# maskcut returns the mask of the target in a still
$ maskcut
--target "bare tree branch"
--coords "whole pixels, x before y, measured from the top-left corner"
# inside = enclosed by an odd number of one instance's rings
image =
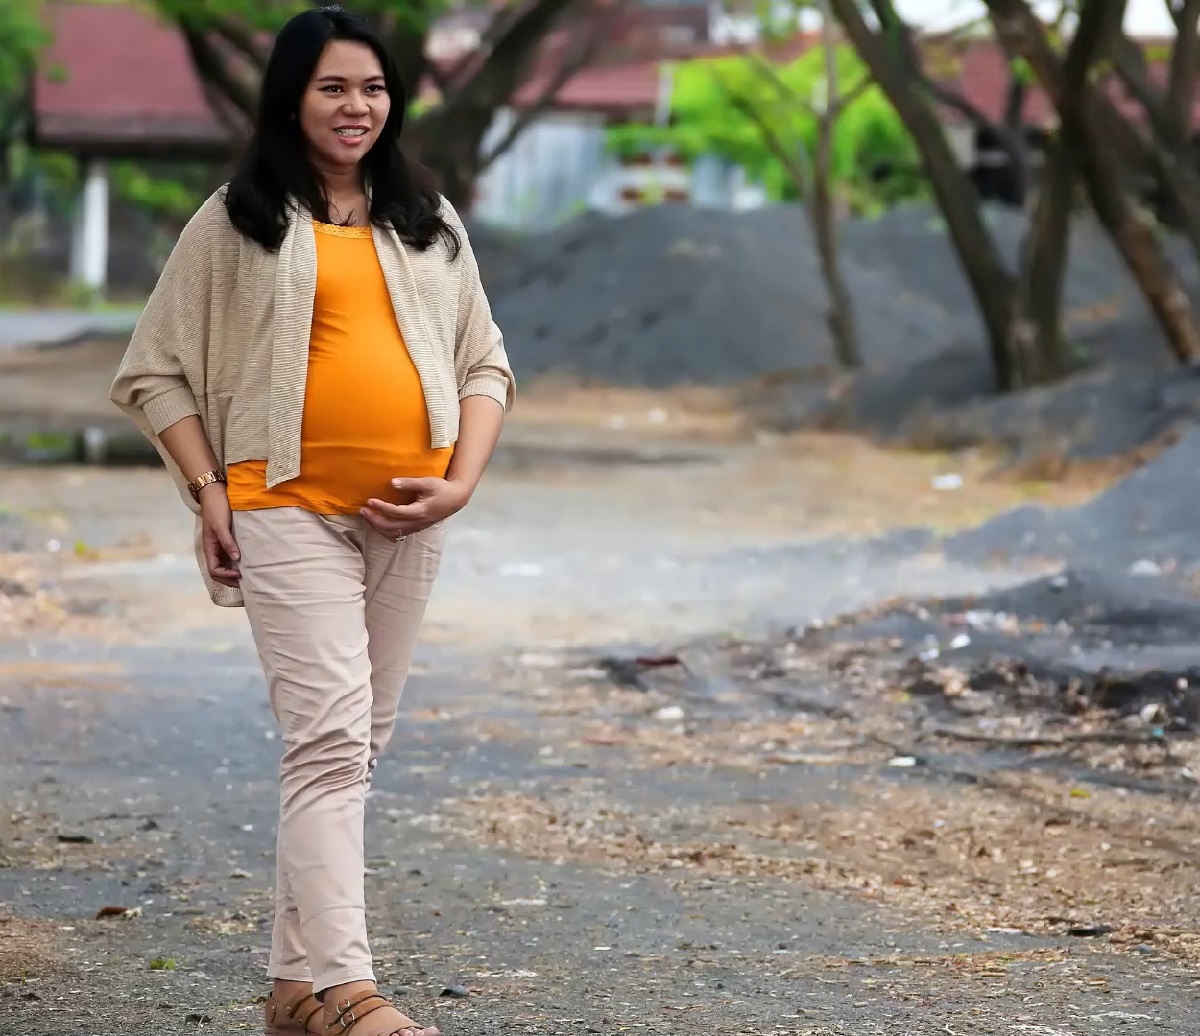
[[[561,16],[579,0],[528,0],[493,33],[489,50],[476,52],[467,68],[444,95],[444,102],[406,127],[406,145],[437,171],[445,195],[456,205],[469,206],[479,163],[481,145],[498,109],[507,103],[526,76],[539,45]]]
[[[1115,43],[1112,52],[1113,67],[1121,81],[1144,110],[1148,121],[1156,136],[1167,141],[1172,135],[1171,127],[1164,103],[1165,99],[1162,92],[1153,81],[1144,53],[1140,47],[1123,34]]]
[[[750,64],[753,71],[772,87],[784,102],[800,107],[810,114],[818,114],[810,101],[800,95],[784,81],[776,68],[760,54],[753,54]],[[862,96],[875,82],[869,71],[865,71],[851,89],[843,92],[839,91],[828,99],[829,108],[835,117],[840,114]]]
[[[261,73],[266,67],[267,57],[262,48],[258,46],[251,32],[230,18],[218,16],[212,16],[209,21],[209,29],[232,46],[235,51],[248,61],[256,71]]]
[[[1166,102],[1173,132],[1181,144],[1192,131],[1192,113],[1198,67],[1200,67],[1200,34],[1197,30],[1200,23],[1200,0],[1183,0],[1177,5],[1172,5],[1172,15],[1177,28],[1177,37],[1171,53],[1166,93]]]
[[[538,118],[556,98],[564,86],[590,62],[606,38],[609,30],[619,13],[625,8],[627,0],[619,0],[607,9],[597,13],[587,22],[577,27],[572,44],[553,75],[535,101],[518,114],[503,137],[481,158],[478,173],[483,173],[502,155],[509,149],[530,124]]]
[[[462,83],[456,83],[454,73],[450,75],[452,90],[446,101],[447,107],[476,105],[493,96],[507,97],[521,80],[533,48],[548,32],[556,20],[577,0],[530,0],[512,15],[498,15],[490,28],[480,49],[475,55],[464,58],[464,67],[474,64],[475,68]]]
[[[811,189],[810,163],[806,150],[801,142],[798,149],[804,157],[803,161],[797,159],[796,155],[786,147],[780,137],[763,112],[730,84],[715,68],[710,73],[712,78],[730,104],[751,122],[759,132],[771,153],[781,162],[802,197],[807,197]]]
[[[1064,145],[1086,182],[1094,209],[1158,319],[1171,349],[1181,363],[1192,362],[1200,353],[1200,334],[1188,299],[1151,226],[1142,219],[1123,184],[1125,170],[1113,147],[1105,116],[1112,108],[1089,76],[1096,63],[1113,52],[1127,0],[1084,0],[1078,26],[1065,60],[1059,59],[1043,25],[1025,0],[985,0],[1004,47],[1028,60],[1061,117]]]
[[[539,15],[539,8],[545,7],[545,0],[523,0],[515,5],[503,5],[493,16],[481,35],[478,47],[462,56],[441,75],[443,92],[447,93],[468,84],[471,79],[471,73],[480,71],[494,53],[505,46],[514,33],[520,33],[531,15]],[[564,11],[574,0],[558,6]]]
[[[975,129],[988,129],[1014,163],[1023,167],[1025,163],[1024,142],[1019,132],[1019,126],[997,122],[957,91],[933,79],[925,70],[912,28],[897,14],[892,0],[871,0],[871,5],[880,23],[882,34],[894,41],[899,57],[910,75],[916,79],[933,100],[965,117]]]
[[[204,29],[181,21],[180,27],[191,58],[202,80],[216,88],[237,110],[239,114],[248,120],[252,119],[257,105],[257,91],[249,84],[235,75]]]

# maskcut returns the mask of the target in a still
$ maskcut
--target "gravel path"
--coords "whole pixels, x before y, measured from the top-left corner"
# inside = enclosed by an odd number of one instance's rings
[[[1026,576],[943,559],[931,534],[902,532],[868,544],[798,540],[794,530],[703,524],[693,496],[709,485],[737,498],[739,458],[728,466],[661,462],[612,471],[498,472],[451,533],[451,549],[393,756],[383,766],[370,806],[369,884],[382,982],[451,1036],[630,1032],[858,1036],[953,1032],[981,1036],[1192,1032],[1197,980],[1168,954],[1120,955],[1102,941],[944,925],[833,863],[803,837],[737,826],[759,810],[795,825],[805,809],[853,821],[855,801],[888,796],[957,808],[962,786],[931,771],[902,776],[877,757],[746,764],[737,752],[692,753],[723,733],[672,734],[672,713],[636,693],[568,690],[562,652],[661,645],[717,630],[797,624],[896,595],[950,595],[1012,584]],[[10,749],[0,761],[0,1014],[21,1034],[238,1032],[256,1029],[272,867],[276,743],[242,616],[201,608],[177,509],[161,486],[136,472],[92,473],[18,481],[29,543],[81,535],[88,545],[81,561],[64,563],[52,580],[76,614],[59,635],[35,634],[0,649],[0,734]],[[779,715],[751,711],[740,718],[756,755]],[[140,910],[139,917],[96,920],[104,907]],[[807,725],[786,733],[804,747]],[[142,546],[115,552],[134,535]]]
[[[382,771],[370,808],[369,885],[381,979],[388,991],[401,990],[413,1012],[454,1034],[593,1032],[831,1034],[842,1036],[955,1030],[985,1036],[1013,1033],[1190,1032],[1195,978],[1165,959],[1120,957],[1085,942],[1002,933],[940,934],[891,909],[762,873],[723,875],[686,862],[673,867],[628,865],[602,854],[589,864],[586,832],[566,860],[519,850],[456,818],[493,800],[581,808],[589,826],[618,811],[648,841],[706,838],[704,824],[682,835],[659,822],[694,806],[714,821],[753,802],[841,801],[849,788],[878,778],[864,771],[773,767],[759,776],[721,767],[653,769],[621,750],[539,737],[539,698],[470,681],[462,658],[425,654],[423,674],[414,682],[399,752]],[[275,743],[250,654],[182,648],[118,650],[43,645],[48,662],[11,689],[3,720],[12,750],[0,768],[0,788],[12,817],[6,833],[0,899],[17,917],[44,919],[37,956],[5,961],[4,1016],[30,1036],[63,1032],[182,1033],[203,1022],[224,1033],[255,1028],[268,920]],[[93,920],[104,907],[141,908],[136,920]]]

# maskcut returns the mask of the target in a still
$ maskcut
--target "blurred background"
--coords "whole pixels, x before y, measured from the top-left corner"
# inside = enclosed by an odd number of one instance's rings
[[[451,525],[396,748],[371,796],[383,810],[370,883],[389,936],[378,944],[382,976],[447,1031],[803,1034],[1195,1032],[1200,751],[1200,545],[1195,514],[1200,451],[1200,155],[1196,136],[1200,0],[701,0],[359,1],[389,39],[413,88],[405,140],[465,217],[521,387],[486,480]],[[181,226],[230,173],[274,32],[301,0],[0,0],[0,744],[0,1013],[27,1036],[63,1032],[65,1002],[48,984],[64,976],[93,1027],[135,1036],[211,1023],[236,1032],[256,1025],[255,947],[269,928],[274,731],[242,613],[210,607],[196,576],[191,524],[145,443],[106,398],[116,364]]]
[[[384,29],[412,86],[408,149],[440,175],[446,195],[468,216],[500,323],[521,376],[664,392],[691,385],[714,390],[756,429],[847,429],[922,448],[982,444],[1048,470],[1071,460],[1110,457],[1155,440],[1190,415],[1193,391],[1178,369],[1200,353],[1194,298],[1200,225],[1195,96],[1197,4],[1180,0],[942,3],[919,0],[726,0],[540,0],[493,4],[365,0],[356,7]],[[161,0],[150,2],[4,0],[0,27],[0,343],[11,346],[127,334],[185,219],[227,175],[243,135],[274,28],[302,5],[290,0]]]

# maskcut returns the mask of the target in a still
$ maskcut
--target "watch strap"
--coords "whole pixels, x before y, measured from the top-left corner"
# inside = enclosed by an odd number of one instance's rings
[[[199,493],[204,487],[218,482],[222,483],[226,482],[226,478],[224,474],[218,471],[211,470],[203,473],[187,483],[187,488],[193,497],[197,499]]]

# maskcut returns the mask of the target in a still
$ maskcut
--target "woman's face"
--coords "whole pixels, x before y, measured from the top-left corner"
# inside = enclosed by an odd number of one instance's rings
[[[380,63],[373,50],[365,44],[336,39],[326,46],[301,101],[299,121],[314,160],[319,167],[333,171],[352,169],[377,141],[389,115],[391,104]]]

